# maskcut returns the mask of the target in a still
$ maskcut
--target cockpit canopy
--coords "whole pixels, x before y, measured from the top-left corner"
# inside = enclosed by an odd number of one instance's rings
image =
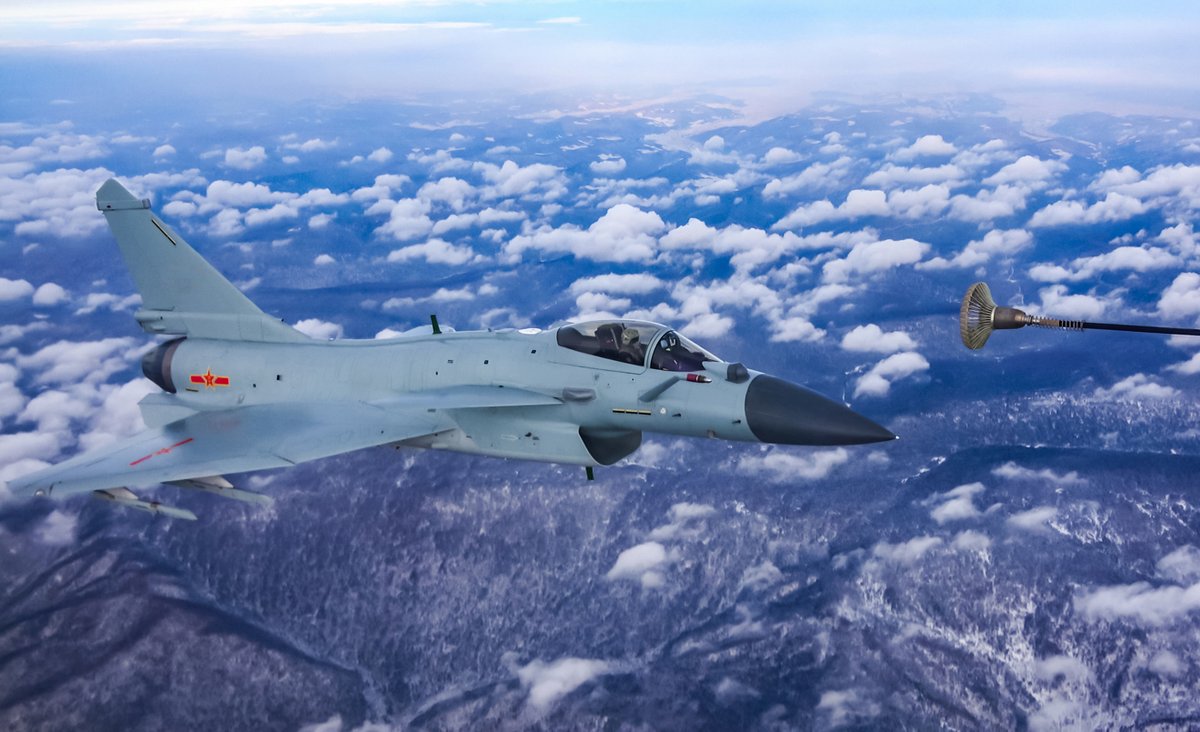
[[[562,326],[557,330],[557,342],[559,346],[590,355],[632,365],[647,366],[647,352],[650,352],[649,368],[667,371],[687,372],[703,370],[703,362],[716,362],[720,359],[688,339],[661,325],[644,321],[625,320],[621,321],[595,321]]]

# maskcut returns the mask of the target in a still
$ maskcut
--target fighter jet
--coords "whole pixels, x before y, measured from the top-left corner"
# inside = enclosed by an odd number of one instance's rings
[[[128,487],[168,484],[252,502],[269,498],[234,488],[224,474],[279,468],[373,446],[406,446],[586,466],[590,478],[593,467],[611,465],[638,450],[645,432],[789,445],[854,445],[895,439],[890,431],[838,403],[800,386],[721,359],[667,326],[635,320],[580,322],[554,328],[442,333],[433,317],[431,333],[380,340],[317,341],[264,313],[150,210],[150,204],[109,179],[95,195],[143,301],[134,318],[148,333],[169,337],[142,357],[142,372],[161,389],[138,403],[147,429],[131,437],[10,482],[15,495],[60,498],[89,491],[118,505],[191,520],[192,512],[137,497]]]

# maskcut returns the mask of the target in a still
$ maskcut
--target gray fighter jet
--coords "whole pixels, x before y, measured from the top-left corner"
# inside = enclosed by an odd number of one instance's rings
[[[372,446],[407,446],[587,466],[611,465],[639,449],[644,432],[793,445],[853,445],[895,439],[893,433],[838,403],[789,382],[722,360],[667,326],[632,320],[575,323],[548,330],[440,332],[434,317],[432,334],[381,340],[316,341],[262,312],[140,201],[113,179],[97,191],[97,206],[105,215],[144,303],[135,316],[145,332],[171,337],[143,356],[142,371],[162,389],[139,402],[147,429],[127,439],[13,481],[8,487],[15,495],[63,497],[85,491],[127,507],[193,520],[192,512],[141,499],[127,487],[164,483],[254,502],[270,499],[234,488],[224,474],[278,468]]]

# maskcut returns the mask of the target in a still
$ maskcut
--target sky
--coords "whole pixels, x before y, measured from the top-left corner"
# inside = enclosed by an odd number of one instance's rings
[[[189,2],[137,0],[104,3],[52,0],[40,3],[8,3],[0,7],[0,82],[9,89],[58,90],[72,99],[98,87],[114,97],[148,90],[130,80],[142,79],[157,94],[265,96],[274,98],[408,96],[433,93],[533,93],[565,91],[622,95],[719,93],[736,96],[763,117],[790,110],[824,92],[860,96],[977,92],[1000,94],[1016,109],[1047,116],[1084,109],[1117,112],[1186,112],[1200,108],[1200,96],[1191,82],[1200,59],[1194,39],[1200,12],[1194,3],[1037,2],[975,3],[805,2],[677,2],[673,1],[553,2],[407,2],[307,0]]]

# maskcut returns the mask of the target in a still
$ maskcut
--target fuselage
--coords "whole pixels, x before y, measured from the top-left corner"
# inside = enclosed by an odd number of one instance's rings
[[[565,346],[558,330],[457,332],[369,341],[353,340],[271,343],[186,338],[161,345],[144,359],[144,372],[185,406],[202,411],[294,401],[364,402],[383,403],[406,394],[473,385],[504,387],[554,397],[554,404],[499,409],[441,410],[446,430],[405,444],[416,446],[515,458],[593,465],[612,464],[637,449],[643,432],[744,441],[770,441],[797,444],[854,444],[893,438],[889,432],[843,407],[811,392],[705,354],[709,360],[682,363],[651,357],[653,350],[675,334],[661,325],[634,323],[656,339],[637,350],[640,359],[611,352],[607,357]],[[798,426],[809,431],[773,440],[763,432],[778,431],[778,418],[763,413],[779,403],[782,388],[822,414],[794,414]],[[835,431],[824,438],[808,434],[814,426]],[[849,424],[827,424],[830,413]],[[826,420],[824,425],[812,425],[813,416]]]

